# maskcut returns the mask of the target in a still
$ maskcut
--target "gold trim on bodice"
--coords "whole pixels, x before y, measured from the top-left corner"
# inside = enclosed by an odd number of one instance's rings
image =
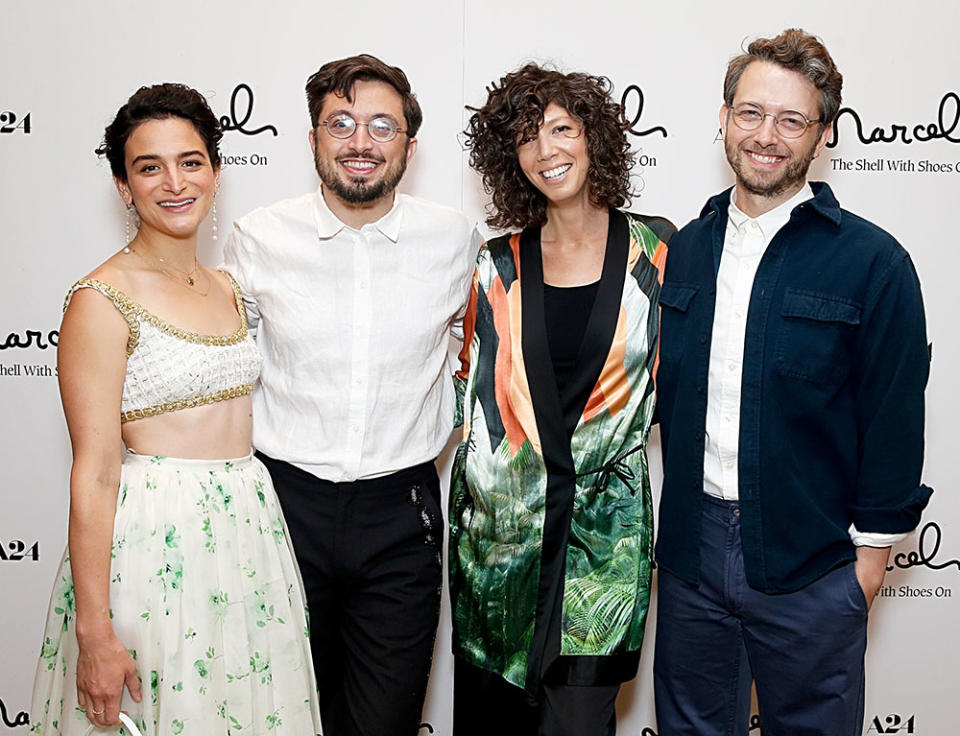
[[[241,322],[239,329],[230,335],[204,335],[174,326],[154,315],[114,286],[96,279],[83,279],[76,282],[69,291],[62,308],[65,312],[72,297],[79,288],[92,288],[109,298],[128,323],[129,331],[126,352],[128,358],[133,354],[140,341],[140,321],[145,320],[164,333],[187,342],[212,346],[228,346],[238,344],[248,337],[248,326],[240,288],[235,279],[225,271],[234,292],[235,303]],[[121,412],[121,423],[158,415],[164,413],[210,404],[251,394],[254,383],[247,383],[195,397]]]
[[[168,402],[150,407],[121,412],[121,423],[158,415],[164,413],[210,404],[250,394],[255,384],[249,383],[211,393],[174,402]]]
[[[127,356],[131,356],[139,342],[140,332],[139,319],[146,320],[162,331],[174,337],[193,343],[214,346],[224,346],[236,344],[246,338],[248,329],[245,311],[243,307],[240,287],[229,273],[224,272],[229,279],[235,295],[235,304],[242,323],[237,331],[229,335],[220,336],[214,335],[204,335],[182,329],[166,322],[153,314],[115,287],[97,279],[83,279],[75,283],[69,291],[63,307],[65,311],[74,293],[81,288],[93,288],[108,297],[125,318],[130,330],[127,345]]]

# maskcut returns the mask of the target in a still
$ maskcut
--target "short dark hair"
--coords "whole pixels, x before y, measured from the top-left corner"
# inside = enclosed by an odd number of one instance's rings
[[[724,100],[727,107],[732,107],[739,80],[747,66],[754,61],[766,61],[799,73],[811,82],[821,95],[820,116],[821,125],[825,126],[834,122],[841,104],[843,79],[827,49],[818,38],[800,29],[793,28],[784,31],[772,39],[759,38],[750,43],[746,51],[729,62],[724,83]]]
[[[469,165],[482,176],[484,190],[493,197],[486,223],[497,228],[524,227],[546,223],[547,202],[544,195],[530,183],[520,167],[516,143],[521,137],[536,133],[542,123],[545,108],[553,102],[583,122],[589,161],[587,177],[590,202],[596,206],[606,208],[622,207],[632,195],[630,175],[634,160],[626,133],[628,126],[622,105],[611,98],[612,83],[608,78],[580,73],[564,73],[529,63],[487,87],[487,102],[480,108],[466,107],[472,113],[465,134],[465,144],[470,150]]]
[[[405,73],[398,67],[388,65],[376,57],[368,54],[362,54],[326,63],[308,79],[305,87],[312,129],[317,126],[326,96],[331,92],[352,102],[352,93],[355,83],[359,81],[377,81],[385,83],[392,87],[401,97],[408,139],[415,137],[422,123],[422,111]]]
[[[149,120],[172,118],[181,118],[192,123],[205,145],[212,167],[217,170],[222,162],[218,144],[223,134],[220,124],[203,95],[188,86],[178,83],[163,83],[139,88],[118,111],[114,119],[105,130],[103,142],[95,151],[98,156],[106,156],[114,176],[121,181],[128,181],[125,166],[125,145],[132,132],[141,124]]]

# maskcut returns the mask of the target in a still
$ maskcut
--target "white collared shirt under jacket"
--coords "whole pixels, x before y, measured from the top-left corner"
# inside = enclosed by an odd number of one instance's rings
[[[455,411],[453,368],[448,356],[450,335],[462,339],[461,321],[468,297],[479,239],[465,216],[456,210],[398,193],[392,209],[378,221],[356,229],[343,224],[327,207],[320,190],[259,209],[239,219],[225,247],[224,266],[240,283],[250,325],[263,356],[263,368],[253,395],[254,446],[269,456],[289,462],[322,479],[341,482],[380,476],[435,459],[450,437]]]
[[[738,466],[740,403],[747,316],[754,279],[762,257],[771,240],[789,220],[795,207],[814,197],[810,184],[805,184],[792,198],[756,218],[751,218],[736,207],[736,188],[731,194],[726,232],[717,278],[715,312],[709,363],[704,462],[704,492],[712,496],[733,502],[739,499]],[[882,547],[890,546],[907,535],[859,532],[851,524],[850,533],[853,544]]]

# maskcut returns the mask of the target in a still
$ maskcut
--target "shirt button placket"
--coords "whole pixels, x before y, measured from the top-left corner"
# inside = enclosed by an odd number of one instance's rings
[[[370,295],[370,258],[368,236],[366,232],[360,232],[356,238],[354,252],[353,337],[352,341],[351,380],[349,388],[349,400],[346,462],[351,477],[355,478],[361,475],[360,467],[365,430],[367,395],[367,380],[369,372],[370,335],[372,324],[372,305]]]

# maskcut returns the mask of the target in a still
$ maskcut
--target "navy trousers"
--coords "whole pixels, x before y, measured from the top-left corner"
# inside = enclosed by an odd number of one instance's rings
[[[744,736],[748,734],[751,678],[755,680],[762,736],[858,736],[862,733],[867,605],[852,564],[843,565],[797,592],[771,595],[749,588],[744,573],[738,504],[705,496],[702,513],[701,584],[692,587],[661,568],[658,573],[658,606],[654,677],[657,719],[660,736]]]

